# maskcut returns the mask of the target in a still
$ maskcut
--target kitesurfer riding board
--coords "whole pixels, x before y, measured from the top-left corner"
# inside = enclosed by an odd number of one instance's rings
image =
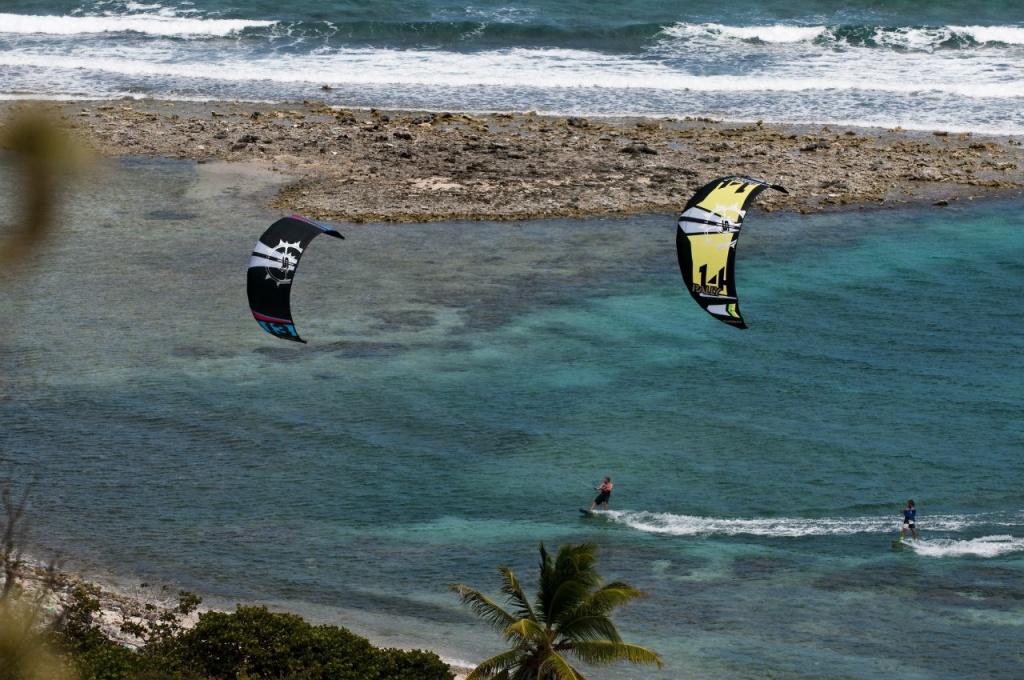
[[[608,509],[608,502],[613,489],[613,485],[609,477],[605,476],[604,480],[596,489],[599,493],[598,497],[593,502],[589,510],[591,513],[596,509],[598,505],[603,504],[603,508],[606,512]]]
[[[899,540],[903,542],[908,529],[910,530],[913,540],[918,540],[918,535],[916,528],[916,506],[914,500],[907,500],[907,506],[900,512],[903,516],[903,525],[901,534]]]

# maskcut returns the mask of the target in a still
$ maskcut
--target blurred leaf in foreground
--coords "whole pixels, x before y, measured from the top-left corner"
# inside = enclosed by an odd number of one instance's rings
[[[64,187],[82,168],[87,157],[84,146],[72,138],[58,116],[50,110],[39,105],[30,105],[9,108],[10,115],[0,128],[0,149],[8,153],[11,166],[17,180],[14,204],[22,207],[2,220],[3,227],[0,231],[0,272],[8,273],[25,265],[32,253],[57,226],[57,206]]]

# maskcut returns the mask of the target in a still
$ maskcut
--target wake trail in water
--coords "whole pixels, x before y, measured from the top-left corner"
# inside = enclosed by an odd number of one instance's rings
[[[917,554],[929,557],[957,557],[974,556],[988,558],[992,558],[1017,552],[1024,551],[1024,538],[1007,535],[993,535],[964,540],[942,539],[921,540],[909,544]]]
[[[808,518],[781,517],[775,518],[722,518],[628,510],[611,510],[602,514],[612,521],[643,532],[675,536],[758,536],[778,538],[791,538],[825,536],[849,536],[857,534],[888,534],[900,529],[899,517],[842,517]],[[1024,538],[1005,533],[962,539],[945,537],[924,540],[912,545],[919,554],[939,557],[973,555],[991,557],[1024,550]],[[976,532],[999,527],[1004,531],[1019,528],[1024,529],[1024,516],[993,513],[989,514],[957,514],[928,516],[927,525],[921,524],[919,531],[947,533]]]

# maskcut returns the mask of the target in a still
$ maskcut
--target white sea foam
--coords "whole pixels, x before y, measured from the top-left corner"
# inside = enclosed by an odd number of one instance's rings
[[[951,30],[969,35],[976,41],[984,43],[1000,43],[1012,45],[1024,45],[1024,27],[1010,26],[950,26]]]
[[[0,64],[8,66],[53,67],[121,74],[185,77],[217,80],[368,85],[531,88],[590,88],[711,93],[790,92],[794,93],[852,91],[905,94],[936,93],[972,98],[1024,98],[1024,78],[989,73],[987,65],[961,66],[955,79],[941,73],[927,60],[910,57],[897,63],[844,63],[843,59],[826,56],[808,59],[798,68],[780,67],[771,72],[726,76],[690,74],[657,62],[580,50],[558,49],[516,49],[465,54],[453,52],[367,48],[320,50],[310,54],[256,55],[210,52],[198,73],[194,59],[181,60],[173,50],[148,46],[135,49],[132,59],[125,59],[123,49],[91,46],[88,51],[80,50],[64,55],[24,50],[0,53]],[[905,68],[918,74],[912,82],[901,76]]]
[[[215,97],[278,100],[304,97],[325,83],[344,98],[390,107],[479,110],[526,109],[561,115],[710,115],[718,118],[787,123],[821,123],[1024,134],[1024,28],[967,26],[936,29],[886,29],[881,40],[902,41],[900,49],[831,44],[823,39],[836,31],[824,26],[731,27],[719,24],[678,24],[664,30],[662,39],[631,55],[583,49],[518,47],[466,51],[420,48],[356,47],[337,42],[337,32],[302,34],[285,24],[274,25],[272,40],[266,35],[236,41],[237,31],[274,22],[200,18],[198,14],[139,4],[132,13],[118,16],[34,17],[0,14],[0,90],[7,96],[27,94],[104,97],[137,94],[168,98]],[[984,44],[954,49],[931,49],[954,33],[972,35]]]
[[[463,8],[441,9],[437,15],[441,18],[454,21],[474,21],[487,23],[516,24],[528,22],[539,14],[535,9],[522,7],[481,7],[467,6]]]
[[[716,23],[700,24],[679,23],[663,29],[664,35],[677,38],[695,38],[735,40],[758,40],[768,43],[786,43],[809,42],[822,35],[827,30],[825,26],[804,26],[782,25],[754,26],[728,26]]]
[[[931,539],[907,543],[919,554],[931,557],[950,557],[973,556],[992,558],[1012,553],[1024,551],[1024,538],[1020,538],[1009,535],[994,535],[965,540],[943,539]]]
[[[833,535],[837,536],[864,533],[891,533],[899,529],[898,517],[877,517],[773,518],[719,518],[625,510],[607,511],[607,516],[614,521],[644,532],[682,536],[721,535],[746,535],[780,537],[795,537]],[[954,532],[978,525],[1002,525],[1021,526],[1022,518],[984,515],[969,516],[955,515],[928,516],[927,530],[931,532]]]
[[[877,43],[882,45],[929,52],[957,37],[968,37],[979,43],[997,43],[1009,45],[1024,45],[1024,28],[1011,26],[946,26],[942,27],[930,27],[894,29],[876,29],[874,37]]]
[[[443,662],[447,664],[458,673],[462,673],[470,671],[477,666],[475,663],[460,658],[443,656],[441,658]]]
[[[92,34],[133,32],[159,36],[226,36],[249,27],[268,26],[276,23],[268,21],[193,18],[162,13],[113,16],[65,16],[6,14],[0,13],[0,33],[59,35],[67,36]]]
[[[804,26],[793,25],[731,26],[714,23],[699,24],[677,23],[662,30],[663,36],[672,39],[698,40],[708,44],[717,42],[756,41],[775,44],[810,43],[819,39],[837,39],[834,29],[824,25]],[[1024,27],[1014,26],[936,26],[932,27],[903,27],[895,28],[879,27],[873,32],[872,39],[879,45],[915,50],[931,51],[957,35],[969,37],[978,42],[1014,45],[1024,44]]]

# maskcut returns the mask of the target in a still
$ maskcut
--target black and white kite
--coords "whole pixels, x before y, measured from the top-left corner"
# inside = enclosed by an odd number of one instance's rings
[[[317,236],[322,233],[341,239],[342,235],[332,228],[298,216],[281,218],[272,224],[257,241],[249,262],[247,278],[247,291],[251,312],[261,327],[269,333],[280,338],[305,343],[297,333],[290,310],[291,285],[301,256],[308,244]]]

